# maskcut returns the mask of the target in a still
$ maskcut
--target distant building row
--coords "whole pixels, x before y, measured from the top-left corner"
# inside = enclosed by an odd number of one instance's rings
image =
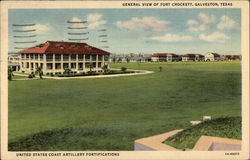
[[[209,53],[205,55],[199,54],[192,54],[190,53],[182,55],[178,55],[173,53],[156,53],[152,55],[137,54],[139,55],[132,54],[134,55],[111,55],[111,59],[109,59],[113,62],[168,62],[187,61],[213,61],[232,60],[241,60],[241,56],[239,55],[221,55],[217,53]]]
[[[197,54],[189,54],[179,55],[172,53],[157,53],[152,55],[151,60],[154,62],[167,62],[172,61],[170,62],[177,61],[214,61],[231,60],[240,60],[241,58],[241,56],[239,55],[221,55],[217,53],[209,53],[204,56],[205,55]]]

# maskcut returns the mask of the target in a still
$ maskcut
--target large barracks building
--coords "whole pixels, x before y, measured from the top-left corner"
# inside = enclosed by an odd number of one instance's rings
[[[70,68],[72,72],[77,73],[90,71],[90,65],[92,71],[97,72],[101,72],[103,66],[108,64],[110,53],[100,49],[91,46],[85,43],[66,42],[60,41],[48,41],[41,44],[27,49],[19,52],[21,54],[20,67],[20,72],[30,73],[36,71],[37,67],[41,67],[44,74],[62,74],[66,68]]]

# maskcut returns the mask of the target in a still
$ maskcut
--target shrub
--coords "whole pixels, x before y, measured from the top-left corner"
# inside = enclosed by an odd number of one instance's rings
[[[121,67],[121,71],[124,72],[126,72],[127,68],[125,67]]]
[[[34,75],[30,74],[29,73],[28,78],[33,78],[33,76]]]
[[[34,72],[31,72],[31,73],[32,78],[36,77],[35,76]]]

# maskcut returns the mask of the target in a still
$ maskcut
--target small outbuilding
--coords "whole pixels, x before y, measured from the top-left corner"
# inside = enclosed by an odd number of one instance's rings
[[[223,60],[223,56],[217,53],[207,53],[205,56],[205,61],[219,61]]]

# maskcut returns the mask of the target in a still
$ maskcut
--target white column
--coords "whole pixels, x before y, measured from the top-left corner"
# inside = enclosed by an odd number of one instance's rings
[[[78,74],[79,67],[78,64],[79,61],[78,60],[78,54],[76,54],[76,70]]]
[[[55,73],[55,54],[53,54],[52,59],[52,72]]]
[[[29,54],[29,70],[31,73],[31,54]]]
[[[47,67],[46,58],[46,54],[43,54],[43,73],[46,74],[47,72]]]
[[[67,67],[71,69],[71,54],[69,54],[69,61],[68,65],[70,66]]]
[[[83,72],[85,69],[85,53],[83,56]]]
[[[63,54],[61,54],[61,73],[65,72],[64,71],[63,66]]]
[[[102,66],[105,64],[104,55],[102,55]]]
[[[33,66],[33,70],[35,74],[36,71],[36,62],[37,62],[35,58],[35,55],[37,54],[33,54],[33,63],[34,61]]]
[[[99,58],[97,54],[96,56],[96,70],[98,70],[98,58]]]
[[[92,63],[93,65],[92,59],[92,55],[90,55],[90,63]],[[90,67],[89,70],[90,72]]]
[[[40,60],[40,54],[38,54],[38,67],[42,66],[39,64],[41,63]]]
[[[25,73],[27,70],[27,58],[26,54],[24,54],[25,56],[24,66],[25,68]]]

